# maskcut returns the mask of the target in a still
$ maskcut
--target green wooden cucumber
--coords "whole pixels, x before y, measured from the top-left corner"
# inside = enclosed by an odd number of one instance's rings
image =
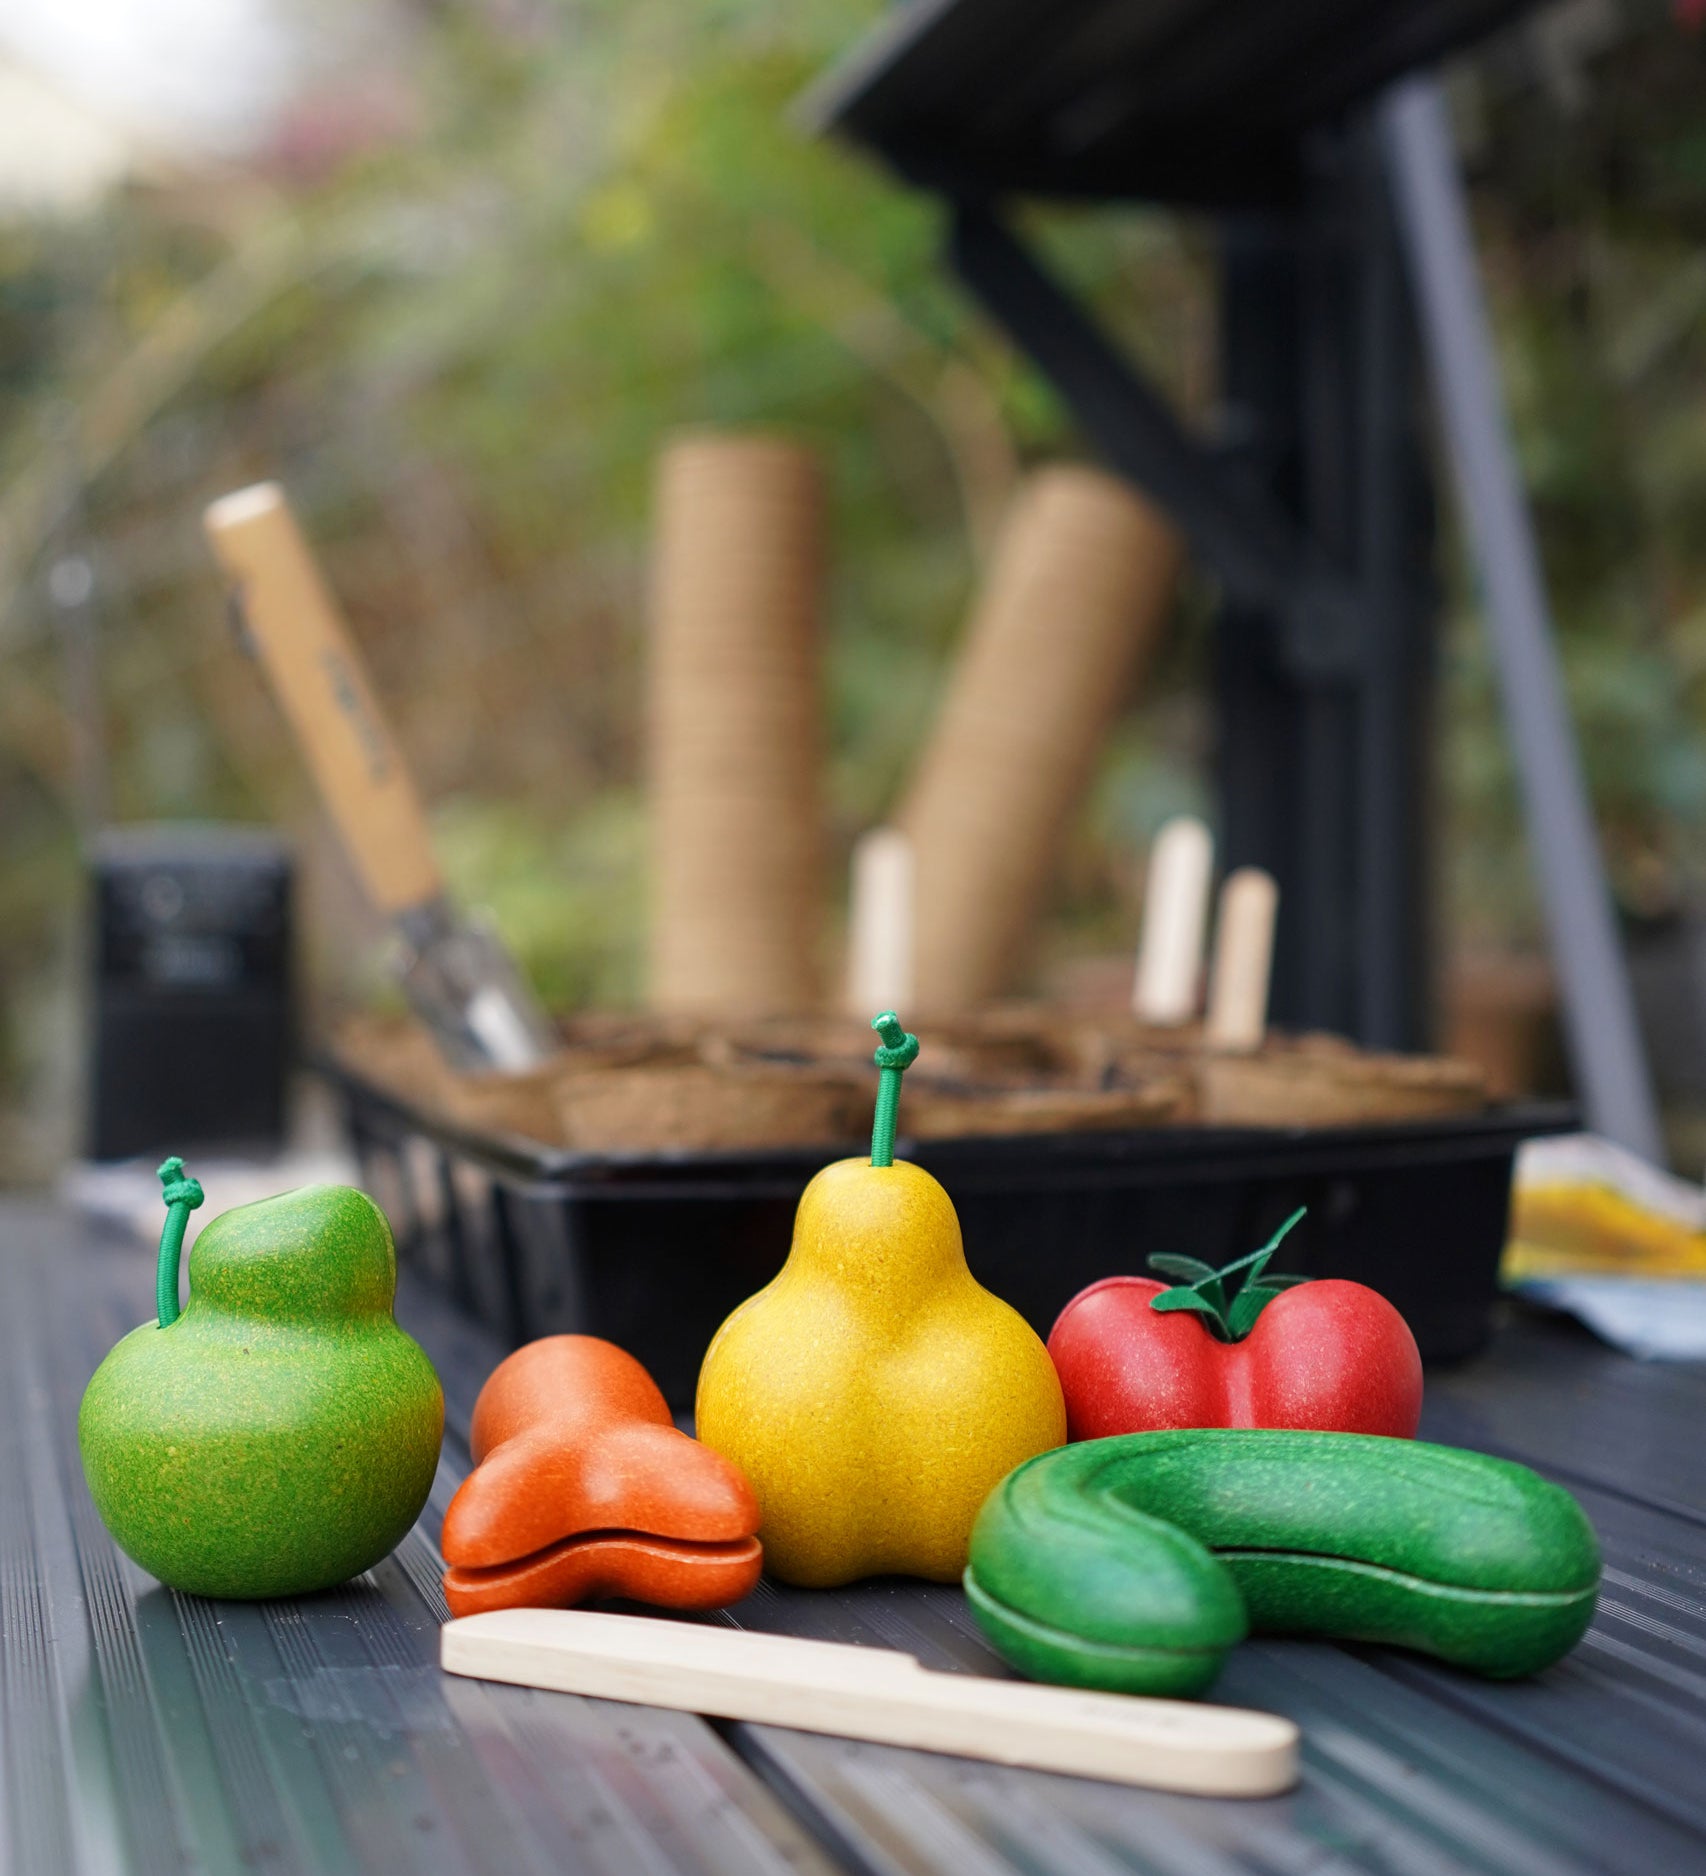
[[[1386,1643],[1416,1649],[1492,1677],[1538,1672],[1574,1647],[1591,1619],[1601,1570],[1597,1539],[1575,1499],[1526,1468],[1486,1455],[1402,1439],[1339,1433],[1250,1429],[1202,1429],[1117,1436],[1062,1447],[1015,1468],[986,1500],[972,1533],[965,1589],[980,1626],[1007,1661],[1033,1678],[1132,1693],[1177,1695],[1201,1692],[1247,1629]]]

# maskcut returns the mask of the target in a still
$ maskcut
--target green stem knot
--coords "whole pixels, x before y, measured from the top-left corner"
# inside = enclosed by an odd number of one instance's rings
[[[904,1031],[895,1012],[887,1011],[874,1018],[871,1026],[881,1037],[881,1045],[874,1052],[873,1061],[881,1072],[874,1116],[870,1164],[874,1167],[885,1168],[894,1164],[894,1144],[902,1073],[917,1059],[920,1044],[917,1037]]]
[[[170,1327],[180,1314],[178,1297],[180,1257],[189,1213],[203,1204],[205,1195],[199,1182],[185,1173],[182,1159],[173,1155],[157,1169],[168,1214],[162,1229],[157,1262],[156,1285],[157,1321],[160,1328]]]

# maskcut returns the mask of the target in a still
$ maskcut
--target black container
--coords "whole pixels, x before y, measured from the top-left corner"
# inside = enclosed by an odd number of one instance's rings
[[[1384,1292],[1407,1318],[1427,1359],[1456,1360],[1477,1351],[1490,1333],[1515,1150],[1524,1138],[1573,1129],[1574,1111],[1553,1103],[1434,1121],[1298,1131],[1194,1128],[898,1143],[899,1153],[940,1177],[954,1199],[972,1272],[1046,1335],[1061,1307],[1084,1285],[1110,1273],[1143,1273],[1147,1253],[1172,1249],[1219,1264],[1256,1247],[1296,1207],[1310,1208],[1276,1262],[1288,1273],[1355,1278]],[[426,1117],[332,1061],[321,1066],[341,1092],[366,1185],[392,1219],[402,1260],[511,1342],[565,1330],[599,1333],[631,1351],[650,1369],[674,1407],[690,1406],[704,1347],[728,1311],[775,1275],[788,1251],[794,1208],[808,1179],[835,1151],[815,1147],[760,1153],[587,1155],[464,1131]]]
[[[286,1075],[292,1041],[291,908],[292,866],[287,847],[264,830],[197,824],[119,828],[102,835],[90,852],[92,1062],[88,1092],[86,1150],[93,1159],[109,1159],[211,1146],[274,1147],[282,1134]]]

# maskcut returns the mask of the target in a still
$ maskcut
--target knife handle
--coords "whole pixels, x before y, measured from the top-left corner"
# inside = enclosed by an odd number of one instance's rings
[[[379,710],[357,651],[278,484],[264,482],[226,496],[207,507],[203,522],[215,556],[236,588],[249,636],[330,814],[371,898],[380,909],[393,916],[436,898],[444,889],[419,796],[402,755]]]
[[[1186,1793],[1244,1797],[1273,1796],[1298,1782],[1299,1734],[1293,1722],[1269,1713],[1174,1700],[1109,1694],[926,1670],[916,1658],[897,1651],[640,1616],[580,1610],[516,1608],[453,1619],[441,1628],[441,1667],[452,1674],[790,1728]]]

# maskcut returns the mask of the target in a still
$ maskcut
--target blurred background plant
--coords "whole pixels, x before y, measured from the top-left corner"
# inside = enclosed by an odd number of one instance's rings
[[[353,19],[314,0],[180,0],[148,30],[190,32],[203,14],[248,21],[225,56],[170,73],[182,96],[152,112],[11,0],[0,9],[0,367],[0,1180],[73,1150],[79,830],[98,821],[190,816],[274,821],[298,835],[304,859],[308,974],[317,1002],[375,994],[374,929],[327,837],[273,706],[235,646],[198,524],[206,500],[249,479],[282,479],[321,551],[429,798],[454,884],[493,910],[551,1001],[621,1003],[637,993],[644,829],[638,763],[640,633],[651,461],[667,431],[691,423],[782,425],[820,448],[831,469],[837,553],[831,607],[832,805],[841,846],[883,813],[925,726],[982,557],[1023,464],[1078,447],[1056,404],[944,276],[931,211],[862,163],[790,129],[788,102],[881,12],[880,0],[490,0],[457,8],[376,0]],[[1634,918],[1679,918],[1706,873],[1706,261],[1706,53],[1657,0],[1571,0],[1502,40],[1459,76],[1459,100],[1510,387],[1541,523],[1576,708],[1618,892]],[[1069,854],[1044,967],[1129,944],[1138,858],[1160,819],[1207,800],[1206,591],[1190,591],[1165,660],[1117,737]],[[1448,939],[1499,951],[1539,941],[1513,784],[1471,597],[1456,583],[1446,638],[1441,793]],[[1159,216],[1049,213],[1042,225],[1056,257],[1198,420],[1212,413],[1216,338],[1209,231]]]

